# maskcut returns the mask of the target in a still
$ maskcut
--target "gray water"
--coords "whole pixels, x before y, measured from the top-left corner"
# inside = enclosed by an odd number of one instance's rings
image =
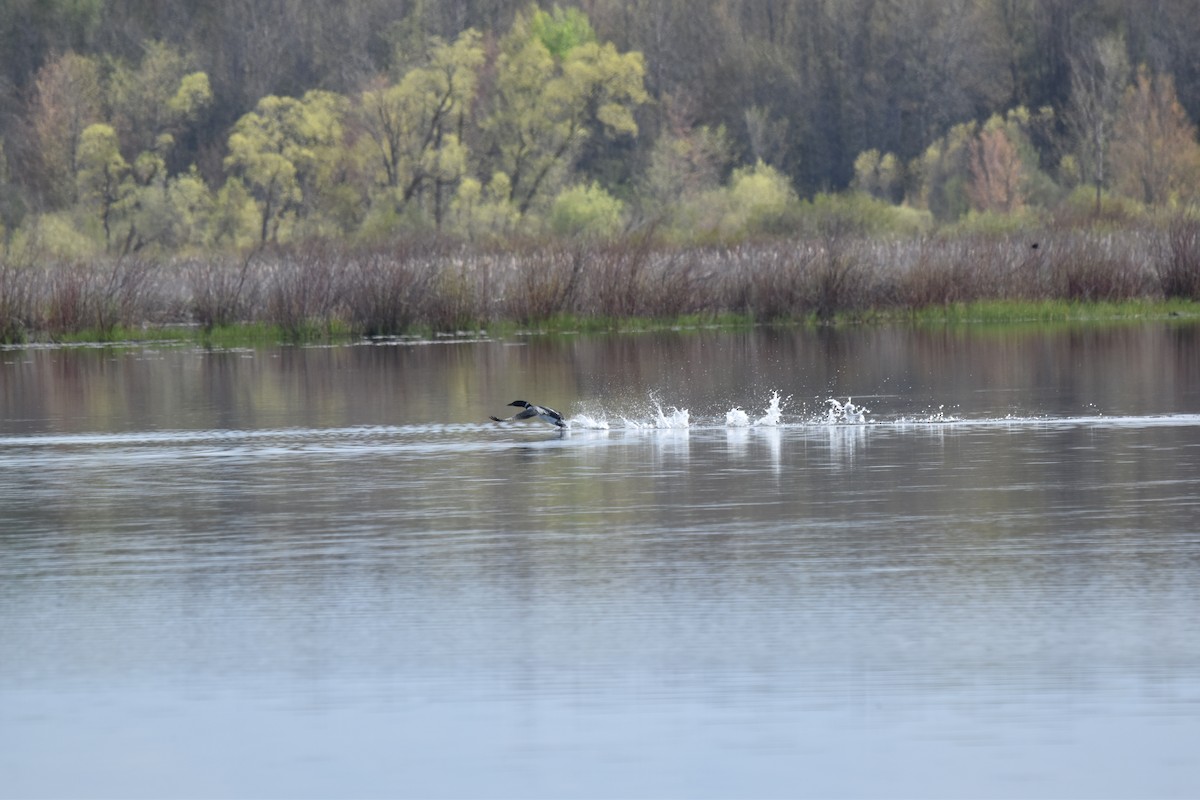
[[[1120,327],[980,330],[712,331],[491,341],[390,341],[331,347],[209,351],[179,346],[0,350],[0,797],[853,797],[1198,797],[1200,784],[1200,326],[1148,324]],[[545,425],[488,423],[514,398],[556,406],[572,423],[562,435]]]

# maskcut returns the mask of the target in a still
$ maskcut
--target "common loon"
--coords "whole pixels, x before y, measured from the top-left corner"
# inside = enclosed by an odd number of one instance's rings
[[[516,421],[531,419],[535,417],[544,422],[566,429],[567,425],[561,413],[548,407],[536,405],[522,400],[510,402],[508,405],[524,409],[509,418],[503,419],[493,416],[489,418],[495,422]]]

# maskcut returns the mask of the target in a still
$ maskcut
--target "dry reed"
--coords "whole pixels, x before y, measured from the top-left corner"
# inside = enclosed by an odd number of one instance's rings
[[[20,265],[0,261],[0,339],[53,338],[88,330],[102,336],[121,327],[176,322],[212,328],[237,323],[271,324],[293,338],[336,329],[367,335],[389,335],[421,328],[437,331],[471,330],[499,321],[534,324],[565,315],[609,319],[736,313],[763,320],[835,317],[878,309],[913,309],[983,300],[1111,301],[1171,297],[1200,298],[1200,223],[1182,218],[1166,228],[1137,228],[1115,231],[1049,228],[1027,235],[967,235],[893,239],[833,235],[692,248],[662,246],[648,234],[603,244],[550,244],[491,249],[428,241],[357,250],[318,242],[256,253],[239,260],[221,256],[190,258],[182,262],[129,259]]]

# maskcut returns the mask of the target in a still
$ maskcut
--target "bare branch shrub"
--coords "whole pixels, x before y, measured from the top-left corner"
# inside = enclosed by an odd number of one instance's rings
[[[342,290],[339,265],[324,246],[309,244],[294,250],[282,253],[269,265],[265,283],[266,321],[277,326],[289,337],[298,338],[314,327],[329,328],[334,320],[333,312],[340,302]]]
[[[487,259],[470,256],[464,257],[461,253],[453,256],[447,255],[442,257],[430,284],[422,320],[434,330],[447,332],[473,330],[480,328],[489,318],[487,311],[490,304],[489,293],[491,262]]]
[[[398,334],[423,325],[436,331],[476,330],[497,318],[531,324],[567,313],[606,319],[646,316],[664,318],[693,313],[745,313],[764,320],[814,317],[825,322],[839,314],[891,308],[918,308],[991,299],[1113,301],[1144,297],[1200,295],[1200,222],[1179,219],[1166,230],[1127,227],[1119,230],[1050,226],[1036,231],[963,233],[919,238],[869,237],[828,228],[818,237],[775,238],[729,246],[673,247],[643,235],[603,244],[544,244],[502,249],[477,249],[447,242],[398,243],[363,251],[312,243],[267,253],[257,251],[246,259],[198,258],[177,264],[126,258],[85,263],[58,262],[39,267],[0,262],[0,339],[13,340],[44,332],[52,335],[95,329],[103,336],[122,326],[190,317],[206,328],[240,322],[268,322],[295,338],[344,325],[364,335]]]
[[[94,281],[94,270],[80,263],[59,263],[48,268],[46,286],[47,293],[45,319],[48,331],[57,334],[80,331],[87,326]]]
[[[688,314],[719,310],[715,301],[716,293],[706,289],[706,282],[697,268],[697,262],[676,251],[656,251],[647,256],[647,268],[643,271],[640,289],[642,313],[652,316],[667,318]]]
[[[1150,274],[1146,266],[1149,244],[1145,236],[1126,234],[1119,237],[1112,233],[1080,235],[1073,232],[1067,236],[1066,246],[1055,246],[1051,262],[1055,283],[1052,296],[1075,301],[1114,301],[1146,296],[1151,293]]]
[[[121,258],[116,260],[106,272],[97,274],[100,280],[95,295],[94,326],[106,336],[119,326],[131,327],[147,322],[156,321],[160,306],[155,290],[155,280],[160,270],[154,262],[139,258]]]
[[[587,248],[577,246],[566,248],[546,248],[516,255],[508,254],[505,258],[518,260],[507,272],[507,289],[505,293],[504,310],[509,317],[523,324],[535,323],[575,309],[584,269],[589,253]]]
[[[39,290],[35,279],[38,273],[34,268],[18,266],[7,261],[0,261],[0,343],[15,343],[24,341],[32,330],[37,328],[40,321],[37,317],[35,298]]]
[[[38,304],[44,306],[42,325],[51,336],[93,330],[103,337],[109,336],[120,326],[132,327],[147,322],[161,320],[166,302],[158,291],[157,280],[159,269],[155,263],[143,259],[120,258],[89,264],[73,262],[52,264],[45,267],[40,285],[41,301],[31,299],[30,305]]]
[[[1200,299],[1200,220],[1188,217],[1180,217],[1172,221],[1166,233],[1166,246],[1157,248],[1158,254],[1154,264],[1159,287],[1165,297]]]
[[[922,240],[911,246],[914,251],[896,279],[896,294],[898,303],[913,308],[946,305],[970,300],[972,282],[969,273],[969,267],[973,253],[965,242],[937,238]]]
[[[191,259],[183,264],[182,271],[190,296],[189,306],[193,318],[206,330],[247,320],[255,298],[261,290],[256,273],[252,281],[251,264],[254,254],[249,254],[238,263],[222,258],[203,258]]]
[[[370,336],[401,334],[412,328],[429,302],[434,273],[433,266],[426,260],[407,252],[373,252],[354,259],[345,268],[343,300],[350,325],[358,333]]]
[[[823,246],[815,259],[810,263],[808,272],[811,277],[807,290],[807,306],[815,311],[818,319],[824,321],[831,320],[838,311],[851,310],[858,306],[861,295],[856,295],[856,289],[861,288],[863,276],[860,262],[842,237],[835,234],[828,234],[823,237]]]
[[[812,309],[813,290],[810,285],[816,262],[821,255],[821,250],[811,243],[802,241],[769,248],[756,248],[751,258],[752,263],[746,268],[748,279],[746,284],[745,305],[755,316],[766,320],[783,319],[802,315]]]
[[[581,310],[598,316],[615,318],[636,316],[645,312],[643,276],[648,264],[653,242],[648,236],[638,236],[630,239],[601,245],[593,253],[586,274],[586,306]]]

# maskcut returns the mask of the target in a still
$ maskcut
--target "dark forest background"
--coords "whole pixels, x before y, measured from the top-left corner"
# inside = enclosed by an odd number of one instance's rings
[[[7,247],[82,253],[243,245],[303,236],[374,237],[415,230],[443,230],[465,235],[609,232],[654,224],[679,236],[737,237],[792,230],[814,215],[840,210],[863,226],[901,230],[1041,213],[1118,217],[1186,207],[1197,193],[1200,164],[1193,121],[1200,115],[1200,18],[1194,0],[590,0],[537,7],[518,0],[0,0],[0,219]],[[393,88],[399,122],[391,161],[382,149],[389,136],[366,108]],[[544,65],[515,78],[529,42],[546,51]],[[287,162],[268,174],[264,153]],[[545,150],[523,163],[521,147]],[[420,139],[404,155],[403,135]]]

